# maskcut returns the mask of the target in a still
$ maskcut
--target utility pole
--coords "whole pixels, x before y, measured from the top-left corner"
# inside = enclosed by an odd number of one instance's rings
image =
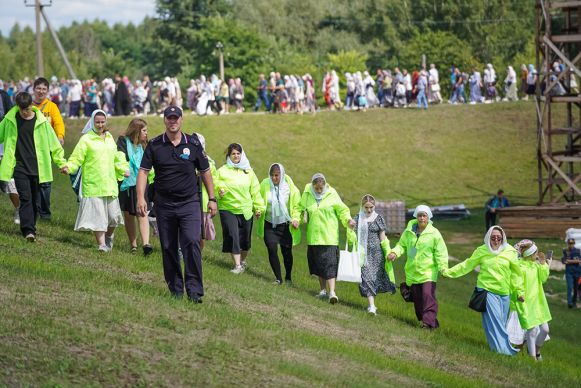
[[[223,49],[224,47],[222,43],[221,42],[217,42],[216,47],[218,49],[219,57],[219,65],[220,77],[222,81],[225,81],[224,76],[224,66]]]
[[[44,76],[43,54],[42,51],[42,42],[41,19],[41,5],[40,0],[35,0],[35,5],[36,31],[36,46],[37,56],[36,54],[37,60],[37,76],[41,77]]]
[[[42,41],[41,37],[42,33],[41,28],[41,22],[40,17],[42,16],[53,39],[68,71],[71,79],[76,79],[76,75],[68,59],[57,34],[52,27],[46,14],[44,8],[52,5],[52,0],[44,0],[44,3],[39,0],[24,0],[25,6],[35,8],[36,24],[36,39],[37,61],[37,76],[44,76],[44,71],[42,47]]]

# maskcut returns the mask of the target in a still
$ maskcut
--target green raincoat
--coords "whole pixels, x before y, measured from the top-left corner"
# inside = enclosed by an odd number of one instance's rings
[[[66,165],[67,165],[71,174],[75,173],[82,166],[82,197],[118,197],[118,186],[117,181],[122,181],[124,178],[124,174],[129,168],[129,164],[124,153],[118,150],[112,135],[107,131],[104,139],[91,129],[80,138]]]
[[[350,210],[342,201],[337,192],[331,186],[327,185],[327,190],[318,205],[317,202],[311,191],[311,183],[306,185],[300,201],[300,206],[301,214],[306,213],[308,218],[307,223],[307,245],[333,245],[338,246],[339,242],[339,221],[348,230],[348,234],[355,234],[348,228],[348,224],[351,217]]]
[[[436,282],[438,277],[438,273],[448,269],[448,253],[446,245],[439,231],[433,225],[431,220],[418,238],[412,228],[419,223],[415,218],[409,222],[399,241],[391,251],[398,257],[405,253],[407,255],[407,259],[405,267],[406,283],[409,287],[413,284],[421,284],[429,281]]]
[[[511,290],[515,290],[518,296],[524,296],[521,270],[517,261],[517,252],[512,246],[508,245],[497,255],[490,252],[486,244],[483,244],[472,253],[471,257],[444,272],[444,275],[451,278],[456,278],[465,275],[473,270],[480,265],[480,270],[477,280],[477,287],[484,289],[498,295],[505,296],[510,294]]]
[[[51,163],[51,159],[60,169],[64,166],[66,162],[63,149],[53,129],[44,115],[37,108],[33,107],[32,108],[36,115],[35,127],[33,136],[38,166],[39,179],[39,183],[51,182],[53,179]],[[16,116],[20,110],[17,105],[7,112],[4,118],[0,123],[0,143],[4,143],[4,155],[0,167],[0,181],[11,181],[16,163],[15,151],[18,134]]]
[[[290,189],[290,194],[287,206],[289,214],[292,220],[300,221],[300,201],[301,197],[299,189],[295,185],[291,177],[285,174],[285,180]],[[260,190],[261,196],[264,202],[263,204],[265,209],[266,209],[271,193],[270,190],[270,178],[265,178],[260,185]],[[264,238],[264,230],[266,211],[263,211],[258,221],[256,227],[257,234],[262,238]],[[301,240],[301,233],[300,229],[296,229],[289,224],[289,228],[293,241],[293,245],[298,245]]]
[[[543,285],[547,280],[549,276],[549,266],[546,264],[541,264],[535,261],[523,260],[519,260],[518,264],[522,273],[522,277],[524,286],[524,303],[511,303],[511,307],[515,308],[518,314],[520,324],[523,329],[527,330],[551,320],[552,318],[544,291]],[[516,297],[516,293],[512,293],[511,299]]]
[[[223,197],[218,196],[218,209],[228,211],[234,214],[242,214],[246,220],[250,220],[254,212],[259,211],[264,212],[265,208],[260,192],[260,185],[257,177],[252,169],[244,170],[226,165],[224,165],[216,171],[215,190],[217,194],[221,188],[226,191]]]

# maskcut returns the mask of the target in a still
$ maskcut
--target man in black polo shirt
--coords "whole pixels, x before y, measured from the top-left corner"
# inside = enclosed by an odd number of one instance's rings
[[[202,226],[200,195],[197,185],[196,169],[198,170],[210,198],[208,209],[212,216],[216,214],[217,208],[209,162],[197,138],[185,134],[181,131],[182,119],[182,110],[176,106],[169,106],[164,111],[164,122],[166,130],[163,134],[150,140],[145,150],[137,180],[137,211],[142,216],[147,215],[147,206],[144,195],[148,174],[152,167],[155,171],[155,196],[154,203],[162,251],[165,280],[172,295],[178,298],[183,297],[184,287],[184,279],[178,254],[178,236],[185,266],[185,290],[189,299],[196,303],[201,303],[201,298],[204,294],[203,287],[200,243]]]

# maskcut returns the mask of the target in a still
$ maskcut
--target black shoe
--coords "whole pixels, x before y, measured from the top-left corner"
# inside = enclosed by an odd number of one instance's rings
[[[153,247],[150,245],[148,244],[143,246],[143,255],[145,256],[149,256],[153,251]]]
[[[194,296],[192,297],[188,297],[189,301],[196,304],[202,304],[202,298],[199,296]]]
[[[568,304],[568,308],[571,309],[573,308],[573,304]]]

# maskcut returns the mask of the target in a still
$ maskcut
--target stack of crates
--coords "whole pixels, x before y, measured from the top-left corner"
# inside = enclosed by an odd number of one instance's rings
[[[401,200],[393,200],[389,201],[376,201],[376,206],[375,211],[383,217],[386,223],[386,234],[401,234],[404,230],[406,226],[406,214],[405,201]]]

